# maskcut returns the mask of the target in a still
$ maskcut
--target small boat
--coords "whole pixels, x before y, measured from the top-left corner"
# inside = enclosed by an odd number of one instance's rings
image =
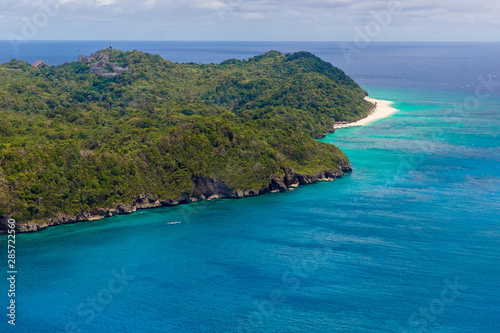
[[[170,221],[172,222],[167,222],[167,224],[171,225],[175,224],[179,224],[182,222],[178,221]]]

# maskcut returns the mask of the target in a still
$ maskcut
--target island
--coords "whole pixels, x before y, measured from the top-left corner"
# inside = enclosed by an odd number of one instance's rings
[[[238,198],[288,190],[299,185],[334,179],[352,171],[348,158],[338,147],[315,140],[335,130],[335,124],[341,122],[352,123],[369,115],[376,105],[365,100],[367,93],[341,70],[308,52],[285,54],[273,51],[245,60],[230,59],[218,64],[174,63],[159,56],[141,52],[105,49],[88,56],[81,55],[77,61],[56,66],[33,66],[23,61],[13,60],[0,66],[0,233],[6,233],[8,219],[15,219],[18,232],[34,232],[54,225],[95,220],[140,209],[181,204],[210,198]]]

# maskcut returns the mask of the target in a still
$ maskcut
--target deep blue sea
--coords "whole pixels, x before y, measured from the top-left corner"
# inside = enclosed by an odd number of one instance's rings
[[[366,127],[339,130],[322,141],[338,145],[350,157],[353,173],[335,181],[300,187],[296,191],[235,200],[222,200],[141,211],[104,220],[50,228],[39,233],[17,235],[17,315],[15,328],[7,324],[7,279],[1,283],[0,332],[183,332],[288,332],[393,332],[500,333],[500,69],[500,43],[373,43],[346,57],[344,43],[137,42],[30,42],[15,52],[8,42],[0,42],[0,63],[14,58],[32,62],[41,59],[52,65],[76,60],[79,54],[87,54],[112,44],[116,49],[146,51],[176,62],[218,63],[228,58],[246,58],[274,49],[284,52],[307,50],[340,67],[374,97],[393,101],[400,112]],[[0,238],[0,263],[6,277],[6,237]],[[182,220],[180,224],[167,224],[173,220]]]

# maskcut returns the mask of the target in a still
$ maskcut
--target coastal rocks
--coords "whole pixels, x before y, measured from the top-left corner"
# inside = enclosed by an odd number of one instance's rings
[[[44,229],[44,227],[42,227],[38,224],[30,222],[29,223],[21,224],[15,227],[17,228],[17,232],[21,233],[25,233],[34,232]]]
[[[267,193],[272,193],[283,192],[292,190],[300,185],[310,184],[322,181],[331,181],[344,175],[344,174],[352,171],[352,166],[348,163],[340,165],[338,169],[325,171],[313,175],[299,174],[290,169],[283,168],[280,174],[272,176],[268,186],[260,189],[246,189],[238,190],[232,189],[223,181],[216,178],[197,176],[192,176],[192,190],[191,194],[184,194],[177,198],[172,199],[168,198],[160,198],[144,193],[138,196],[131,204],[117,203],[114,207],[94,209],[73,215],[63,214],[58,215],[45,221],[23,222],[16,224],[17,232],[35,232],[47,228],[47,227],[86,221],[94,221],[120,214],[128,214],[141,209],[169,206],[173,206],[201,200],[210,200],[218,198],[241,198],[255,196]],[[0,234],[5,234],[7,231],[7,216],[0,216]]]
[[[8,231],[8,217],[0,214],[0,234],[6,234]]]
[[[256,196],[267,192],[267,188],[259,189],[248,189],[238,190],[232,189],[224,182],[216,178],[193,176],[192,180],[193,184],[193,191],[191,195],[191,201],[203,200],[204,199],[210,200],[220,198],[241,198],[245,197]]]
[[[227,184],[217,179],[205,177],[192,176],[193,187],[193,191],[191,196],[196,199],[209,198],[215,195],[222,197],[232,197],[234,194],[234,190],[230,189]]]
[[[265,193],[263,190],[251,189],[247,189],[243,190],[238,190],[234,192],[236,194],[231,198],[239,198],[255,196]]]
[[[287,175],[286,173],[284,177],[274,176],[272,177],[269,185],[268,190],[273,193],[285,191],[288,189],[287,182]]]

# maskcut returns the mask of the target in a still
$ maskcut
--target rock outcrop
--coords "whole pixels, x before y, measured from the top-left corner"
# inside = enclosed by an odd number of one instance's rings
[[[18,232],[35,232],[51,226],[80,222],[98,220],[120,214],[126,214],[134,212],[139,209],[143,209],[168,206],[173,206],[206,199],[223,198],[241,198],[259,195],[267,193],[282,192],[292,189],[300,185],[310,184],[322,181],[331,181],[344,175],[344,174],[352,171],[351,165],[348,163],[342,165],[336,170],[325,171],[312,175],[299,174],[289,169],[283,169],[281,174],[272,176],[268,186],[260,189],[248,189],[238,190],[232,189],[224,182],[216,178],[197,176],[192,176],[192,182],[193,186],[191,195],[183,195],[174,199],[156,197],[148,194],[143,193],[135,200],[129,204],[118,203],[114,207],[110,208],[94,209],[73,215],[63,214],[54,217],[41,222],[28,222],[18,221],[16,227]],[[5,234],[7,231],[7,216],[0,216],[0,234]]]
[[[127,67],[120,67],[118,63],[109,63],[109,55],[104,52],[97,52],[90,55],[91,56],[80,55],[78,59],[78,63],[90,63],[90,72],[94,74],[99,75],[106,77],[112,77],[122,73],[131,70]],[[108,65],[112,68],[112,72],[109,72],[105,67]]]

